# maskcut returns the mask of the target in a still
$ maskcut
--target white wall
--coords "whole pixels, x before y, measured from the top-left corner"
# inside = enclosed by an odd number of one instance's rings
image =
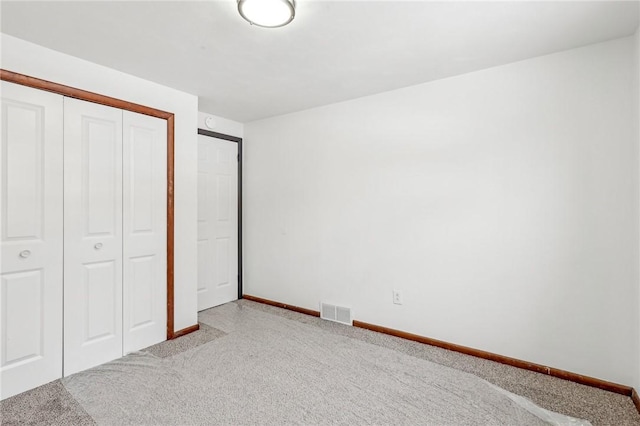
[[[242,123],[231,120],[218,116],[200,111],[198,114],[198,128],[228,135],[243,138],[243,133],[244,126]],[[205,121],[207,117],[212,117],[215,123],[213,128],[206,127]]]
[[[73,57],[3,34],[0,39],[1,47],[1,59],[0,66],[4,69],[117,98],[171,112],[175,114],[175,273],[175,329],[179,330],[197,323],[197,233],[197,138],[198,102],[197,97],[111,69]]]
[[[630,385],[638,383],[639,305],[637,295],[639,261],[638,250],[638,152],[633,91],[633,38],[629,37],[324,107],[245,124],[245,293],[316,310],[321,300],[353,307],[356,319]],[[392,305],[392,288],[404,291],[404,305]]]

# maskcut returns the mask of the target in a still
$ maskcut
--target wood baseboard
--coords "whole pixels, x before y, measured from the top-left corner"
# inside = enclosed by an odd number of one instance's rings
[[[632,397],[634,403],[640,412],[640,398],[634,388],[627,386],[567,371],[509,357],[485,351],[447,342],[368,323],[354,320],[353,326],[414,341],[493,361],[523,369],[540,373],[585,385]],[[320,312],[244,294],[245,299],[318,317],[320,316]]]
[[[189,334],[198,330],[199,330],[199,324],[195,324],[195,325],[179,330],[174,332],[170,338],[170,340],[173,339]]]
[[[309,315],[311,316],[320,317],[320,312],[308,309],[286,304],[245,294],[243,296],[244,299],[256,302],[278,307],[289,310]]]
[[[548,375],[585,385],[598,388],[627,396],[631,396],[633,388],[629,386],[623,385],[546,366],[501,355],[481,350],[434,339],[385,327],[371,324],[359,321],[353,321],[353,326],[362,328],[414,341],[489,360],[523,369]]]

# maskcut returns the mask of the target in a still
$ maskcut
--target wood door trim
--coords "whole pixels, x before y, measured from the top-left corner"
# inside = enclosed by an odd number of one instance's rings
[[[173,113],[168,112],[138,104],[84,90],[17,73],[8,70],[0,69],[0,79],[5,81],[59,94],[69,97],[117,108],[155,117],[166,119],[173,117]]]
[[[177,338],[191,333],[196,331],[200,329],[199,324],[195,324],[195,325],[179,330],[175,332],[174,333],[173,338]]]
[[[631,397],[640,413],[640,397],[633,387],[627,386],[546,366],[464,346],[430,338],[360,321],[354,320],[353,326],[429,345],[443,348],[449,350],[513,366],[519,368],[552,376],[562,379],[624,395]],[[320,316],[320,312],[245,294],[245,299],[318,317]]]
[[[68,97],[99,104],[146,115],[167,120],[167,245],[166,249],[167,265],[167,339],[170,340],[178,336],[174,329],[174,166],[174,156],[175,136],[174,121],[175,117],[173,113],[99,94],[10,71],[0,68],[0,80],[54,93]],[[180,331],[181,336],[197,329],[196,325]]]
[[[167,222],[166,226],[167,244],[167,269],[166,273],[167,287],[167,341],[178,337],[175,331],[174,320],[175,311],[174,296],[175,292],[174,287],[174,190],[175,158],[174,152],[175,148],[175,133],[174,114],[167,118],[167,210],[166,214]]]

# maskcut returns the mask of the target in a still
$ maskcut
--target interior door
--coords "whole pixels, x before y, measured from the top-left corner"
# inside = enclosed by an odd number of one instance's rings
[[[198,311],[238,299],[238,202],[237,195],[238,147],[236,143],[202,135],[198,135],[198,142]]]
[[[166,220],[167,202],[166,185],[167,125],[165,120],[131,112],[123,111],[123,132],[123,231],[124,235],[123,256],[124,279],[123,284],[123,299],[124,353],[136,351],[166,340]]]
[[[2,81],[1,136],[0,184],[2,205],[1,218],[0,327],[1,331],[0,348],[0,398],[3,399],[56,379],[62,376],[62,282],[63,212],[62,208],[63,174],[63,100],[62,96]]]
[[[122,355],[122,110],[65,97],[64,128],[64,174],[64,278],[64,376],[110,361]]]

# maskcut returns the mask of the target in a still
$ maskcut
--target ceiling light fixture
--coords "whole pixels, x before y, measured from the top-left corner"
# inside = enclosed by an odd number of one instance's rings
[[[284,26],[291,22],[295,16],[295,0],[237,0],[238,6],[238,10],[241,16],[252,25],[269,28],[275,28]]]

